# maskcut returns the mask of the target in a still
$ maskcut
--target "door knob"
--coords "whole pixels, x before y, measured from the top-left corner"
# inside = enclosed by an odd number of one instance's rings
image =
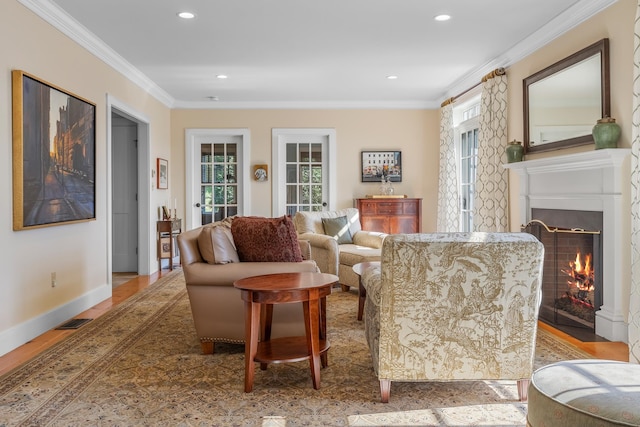
[[[200,203],[196,203],[195,206],[196,207],[200,207],[201,206]]]

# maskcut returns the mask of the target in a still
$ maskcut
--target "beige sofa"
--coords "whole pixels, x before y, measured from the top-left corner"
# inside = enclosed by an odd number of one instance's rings
[[[287,272],[318,272],[315,261],[306,259],[301,262],[231,262],[223,264],[208,263],[201,250],[204,241],[202,234],[221,223],[216,223],[181,233],[177,238],[179,250],[197,336],[201,343],[203,354],[213,354],[215,342],[245,343],[245,308],[239,290],[233,287],[233,282],[242,278],[258,275]],[[273,315],[272,337],[305,335],[302,308],[302,304],[281,304],[274,306]],[[299,241],[303,256],[309,257],[309,242]]]
[[[544,252],[543,245],[528,233],[437,233],[432,234],[390,235],[384,241],[380,266],[366,270],[362,277],[366,292],[364,316],[366,337],[371,352],[374,370],[379,380],[382,402],[389,402],[391,381],[508,380],[517,380],[520,399],[526,400],[527,388],[533,369]]]
[[[359,211],[355,208],[348,208],[340,210],[332,211],[310,212],[299,211],[293,216],[293,221],[300,239],[308,240],[311,246],[312,258],[317,264],[321,272],[338,275],[343,290],[347,290],[351,287],[358,288],[359,276],[354,273],[352,267],[358,263],[368,261],[379,261],[383,239],[388,235],[382,233],[362,230],[359,217]],[[322,219],[346,217],[352,243],[339,244],[335,237],[326,234]]]

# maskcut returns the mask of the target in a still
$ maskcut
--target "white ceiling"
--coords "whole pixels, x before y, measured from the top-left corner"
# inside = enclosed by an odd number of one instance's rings
[[[167,105],[177,108],[246,108],[309,107],[435,108],[444,100],[479,82],[482,76],[497,67],[510,65],[617,0],[237,0],[18,0],[150,92]],[[184,10],[195,12],[196,18],[187,22],[175,15]],[[442,12],[453,16],[448,22],[437,22],[432,18]],[[228,75],[227,80],[216,79],[219,74]],[[387,79],[387,75],[398,75],[396,80]]]

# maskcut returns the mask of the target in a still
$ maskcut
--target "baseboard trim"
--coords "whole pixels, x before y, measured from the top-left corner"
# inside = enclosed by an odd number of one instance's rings
[[[0,333],[0,356],[5,354],[28,342],[32,339],[54,328],[84,311],[112,296],[112,288],[109,284],[105,284],[96,289],[81,296],[48,312],[28,320],[9,329]]]

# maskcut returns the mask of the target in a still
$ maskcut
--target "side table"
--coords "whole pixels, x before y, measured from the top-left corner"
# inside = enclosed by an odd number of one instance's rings
[[[358,307],[357,320],[362,320],[364,305],[366,298],[366,290],[363,285],[362,280],[362,275],[365,270],[373,266],[379,266],[381,261],[372,261],[370,262],[364,262],[356,264],[352,267],[353,271],[359,276],[359,284]]]
[[[239,289],[246,308],[245,321],[245,392],[252,392],[253,385],[255,362],[261,363],[261,369],[266,369],[268,363],[309,360],[314,390],[320,388],[320,365],[327,367],[327,352],[330,346],[326,336],[326,296],[330,294],[332,286],[340,280],[335,275],[322,273],[301,272],[297,273],[281,273],[249,277],[235,281],[233,286]],[[273,304],[291,303],[302,302],[303,306],[306,336],[270,339]],[[263,340],[258,343],[261,312],[261,307],[265,305],[266,313],[263,329]]]
[[[177,218],[161,220],[157,220],[158,259],[159,265],[159,272],[162,272],[162,259],[169,259],[169,269],[173,271],[173,258],[177,255],[176,250],[178,246],[174,244],[174,240],[181,231],[181,219]]]

